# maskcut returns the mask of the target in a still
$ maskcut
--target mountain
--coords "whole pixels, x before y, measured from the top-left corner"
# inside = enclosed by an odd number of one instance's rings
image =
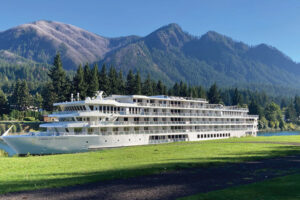
[[[103,37],[71,25],[48,21],[38,21],[28,24],[24,24],[0,33],[0,62],[3,56],[8,61],[10,56],[20,60],[24,59],[28,61],[51,64],[54,56],[58,50],[62,54],[63,64],[66,69],[75,69],[79,64],[94,63],[112,65],[126,73],[130,69],[140,72],[143,78],[149,73],[153,78],[162,80],[169,85],[179,81],[184,81],[190,84],[200,84],[204,86],[209,86],[215,82],[224,87],[230,86],[257,89],[283,88],[282,90],[289,91],[285,88],[295,88],[300,89],[300,64],[295,62],[277,49],[266,44],[260,44],[256,46],[251,46],[211,30],[200,37],[193,36],[182,30],[180,26],[174,23],[162,27],[143,37],[133,36],[114,38]]]
[[[264,44],[261,44],[253,47],[243,43],[235,41],[229,37],[210,31],[200,37],[192,36],[184,31],[176,24],[171,24],[161,28],[146,36],[117,50],[112,53],[108,53],[99,63],[110,63],[126,72],[130,68],[136,71],[139,70],[142,75],[149,73],[158,79],[162,79],[169,83],[177,82],[182,80],[192,84],[199,84],[208,86],[215,82],[223,86],[231,86],[244,87],[250,84],[255,85],[272,85],[299,88],[300,80],[300,65],[294,62],[285,55],[275,48]]]
[[[25,58],[34,60],[35,61],[43,63],[52,63],[54,56],[58,50],[61,54],[64,64],[67,69],[75,69],[79,64],[88,62],[91,63],[101,59],[106,53],[135,40],[139,38],[135,36],[124,37],[111,39],[103,37],[74,26],[57,22],[47,21],[42,20],[28,24],[21,25],[0,33],[0,49],[9,51]]]
[[[0,63],[5,64],[9,64],[13,63],[18,65],[27,64],[36,64],[36,62],[25,58],[15,54],[6,50],[0,50]]]

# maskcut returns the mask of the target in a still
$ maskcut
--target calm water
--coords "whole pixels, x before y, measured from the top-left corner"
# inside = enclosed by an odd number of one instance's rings
[[[287,136],[296,135],[300,135],[300,132],[298,131],[279,131],[277,132],[261,132],[257,133],[257,136]]]

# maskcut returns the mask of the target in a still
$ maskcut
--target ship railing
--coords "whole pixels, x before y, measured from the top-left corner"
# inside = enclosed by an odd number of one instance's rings
[[[219,116],[228,117],[246,117],[244,118],[258,117],[255,115],[250,115],[244,114],[246,115],[227,114],[217,113],[219,114],[209,113],[175,113],[157,112],[149,112],[131,113],[123,111],[111,113],[112,112],[103,113],[105,112],[93,111],[63,111],[61,112],[55,112],[52,114],[66,114],[85,113],[89,113],[87,114],[96,113],[109,115],[113,114],[120,115],[132,116],[136,115],[143,116],[151,116],[149,115],[158,116],[188,116],[186,117],[193,116],[198,116],[203,117],[208,116],[212,116],[221,117]]]
[[[253,125],[253,122],[237,122],[233,121],[229,122],[211,121],[167,121],[169,122],[161,121],[155,121],[147,122],[149,121],[139,122],[138,121],[132,122],[125,121],[121,122],[119,121],[115,122],[99,121],[98,123],[96,122],[90,122],[90,125],[185,125],[185,124],[189,125],[189,124],[193,125],[198,124],[202,124],[207,125],[205,124],[212,125],[210,124],[223,125]]]
[[[159,107],[172,108],[193,108],[210,109],[226,110],[239,111],[248,111],[248,109],[247,108],[243,108],[236,106],[227,106],[211,104],[197,105],[192,104],[194,105],[187,104],[189,105],[183,104],[169,104],[151,103],[135,103],[139,106]]]

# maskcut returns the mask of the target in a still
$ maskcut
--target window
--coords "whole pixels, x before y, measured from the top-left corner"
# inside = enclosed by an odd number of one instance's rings
[[[82,133],[82,128],[74,128],[74,130],[75,134],[79,134]]]
[[[93,132],[93,128],[88,128],[88,134],[92,134]]]
[[[102,132],[106,132],[107,130],[107,128],[101,128],[100,131]]]

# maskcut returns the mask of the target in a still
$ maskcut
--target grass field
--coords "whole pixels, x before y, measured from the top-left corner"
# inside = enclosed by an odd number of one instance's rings
[[[171,170],[190,167],[218,165],[231,162],[240,162],[259,159],[268,157],[281,156],[291,154],[300,153],[300,147],[277,144],[249,143],[237,143],[245,141],[263,141],[262,137],[252,138],[237,138],[214,141],[174,143],[169,144],[129,147],[110,149],[100,151],[84,153],[46,156],[14,157],[11,158],[5,157],[0,158],[0,193],[5,193],[14,191],[27,190],[78,184],[101,180],[105,180],[119,178],[124,178],[141,175],[161,172],[167,170]],[[300,142],[300,136],[286,136],[280,137],[263,137],[269,141]],[[228,142],[238,142],[236,143],[226,143]]]
[[[300,199],[300,174],[296,174],[294,175],[285,176],[261,182],[240,186],[234,187],[227,189],[215,191],[212,192],[195,195],[188,197],[182,198],[179,200],[230,200],[273,200],[296,200]]]

